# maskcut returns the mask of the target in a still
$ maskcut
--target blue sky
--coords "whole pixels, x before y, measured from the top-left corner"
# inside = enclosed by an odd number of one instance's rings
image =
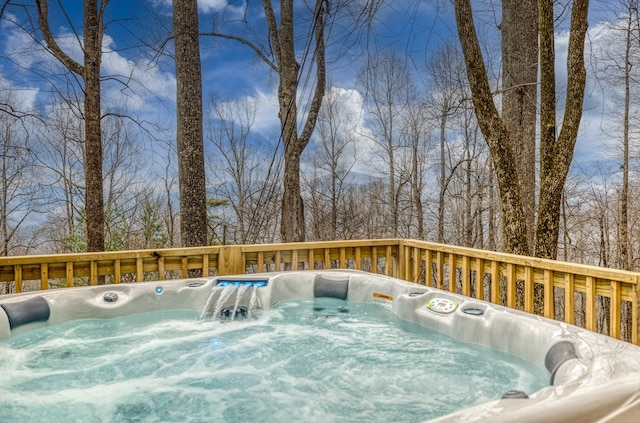
[[[108,23],[104,43],[103,71],[105,75],[118,75],[120,80],[130,77],[126,89],[121,83],[104,83],[103,103],[107,107],[126,107],[130,113],[171,128],[175,119],[175,79],[172,60],[165,56],[154,56],[148,49],[137,47],[139,41],[131,34],[157,41],[168,35],[171,23],[170,0],[138,0],[133,2],[112,1],[108,10]],[[437,6],[437,1],[406,0],[399,2],[383,2],[371,29],[347,50],[334,47],[330,56],[328,80],[337,88],[353,95],[343,95],[348,108],[362,107],[362,89],[356,85],[356,77],[366,53],[388,48],[393,48],[410,56],[418,70],[423,66],[430,53],[441,43],[456,38],[456,28],[449,6]],[[266,65],[246,47],[229,40],[202,38],[201,46],[205,104],[210,92],[227,96],[250,97],[258,106],[255,129],[270,138],[278,128],[275,78]],[[16,89],[25,108],[35,107],[40,100],[46,100],[51,87],[37,75],[57,67],[55,60],[37,47],[25,32],[4,21],[1,33],[0,84]],[[590,73],[582,128],[575,159],[586,163],[615,150],[615,142],[603,134],[603,129],[612,127],[611,117],[602,115],[611,106],[617,86],[603,91],[600,81]],[[201,15],[201,31],[206,32],[214,28],[233,32],[239,30],[249,31],[263,16],[260,2],[249,2],[246,11],[247,25],[236,22],[245,15],[244,1],[200,0],[199,4]],[[592,22],[589,51],[599,51],[602,45],[611,46],[611,27],[599,23],[592,13]],[[81,59],[81,53],[68,24],[60,19],[53,28],[58,40],[72,56]],[[487,24],[489,40],[497,38],[494,26],[498,18],[488,2],[474,2],[478,9],[478,21]],[[566,33],[559,32],[557,38],[558,76],[560,92],[565,78],[564,64],[567,38]],[[82,13],[77,1],[68,0],[63,2],[72,21],[81,23]],[[220,25],[223,17],[237,20],[229,26]],[[7,17],[20,11],[7,8]],[[251,32],[245,32],[246,37],[252,37]]]

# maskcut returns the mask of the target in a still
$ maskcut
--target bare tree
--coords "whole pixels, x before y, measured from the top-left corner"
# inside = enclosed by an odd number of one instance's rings
[[[215,160],[211,160],[211,180],[215,182],[214,191],[220,198],[229,204],[233,212],[231,217],[224,220],[223,225],[227,234],[224,238],[240,244],[272,241],[277,222],[279,192],[277,180],[280,174],[282,157],[277,148],[264,141],[258,136],[252,133],[256,113],[255,102],[247,98],[220,98],[212,96],[209,103],[212,119],[208,124],[208,140],[214,147]]]
[[[431,82],[431,101],[433,109],[434,117],[438,121],[439,131],[439,179],[438,214],[438,235],[437,240],[441,243],[445,242],[445,208],[447,189],[455,170],[462,162],[458,159],[452,162],[447,136],[451,118],[461,111],[461,107],[466,96],[465,85],[463,81],[464,64],[461,52],[451,44],[443,44],[429,60],[427,71]]]
[[[564,185],[572,158],[580,122],[586,77],[584,62],[584,44],[587,28],[588,0],[577,0],[573,2],[567,63],[568,75],[566,107],[560,132],[556,133],[556,101],[555,84],[554,21],[553,1],[546,0],[539,3],[539,18],[541,85],[541,103],[540,190],[535,239],[536,243],[535,254],[541,257],[556,258],[557,250],[561,199]],[[530,253],[528,246],[526,223],[521,191],[520,176],[516,163],[516,158],[509,132],[494,103],[475,29],[470,0],[456,0],[454,4],[458,30],[479,125],[488,144],[495,168],[500,193],[504,248],[509,252],[526,255]]]
[[[303,241],[305,237],[305,216],[300,183],[300,159],[311,138],[325,91],[327,42],[328,34],[333,36],[347,47],[337,49],[343,51],[350,47],[349,40],[370,21],[379,5],[379,1],[364,1],[342,0],[335,2],[320,0],[305,2],[263,0],[262,4],[268,36],[266,41],[255,41],[246,36],[218,31],[203,34],[236,41],[248,47],[277,75],[280,130],[280,138],[284,147],[284,166],[281,220],[280,229],[282,242]],[[333,25],[341,19],[345,19],[343,26]],[[243,28],[237,32],[247,30]]]
[[[85,168],[86,202],[85,206],[87,230],[87,251],[104,251],[104,208],[102,170],[102,163],[103,155],[101,133],[101,110],[100,101],[101,95],[100,82],[101,78],[100,69],[102,54],[102,42],[104,31],[104,15],[110,0],[85,0],[84,5],[84,24],[83,39],[78,41],[82,46],[84,54],[84,59],[82,64],[73,59],[58,43],[50,27],[49,16],[49,6],[47,0],[36,0],[39,26],[49,51],[64,66],[83,80],[84,84],[85,157]]]
[[[306,178],[310,206],[308,211],[311,217],[312,238],[321,240],[344,239],[344,232],[349,223],[345,221],[344,195],[347,188],[351,171],[356,161],[355,152],[355,145],[356,125],[360,118],[359,113],[355,115],[344,106],[344,101],[348,96],[356,94],[335,88],[328,91],[320,111],[317,124],[317,137],[310,147],[311,165],[314,171]]]
[[[74,112],[75,108],[67,107],[63,104],[56,104],[47,118],[46,126],[36,126],[39,149],[37,160],[47,176],[47,186],[52,208],[47,217],[48,239],[51,245],[50,249],[55,252],[75,252],[86,251],[86,228],[84,208],[85,201],[84,188],[84,129],[82,122]]]
[[[8,114],[0,113],[0,256],[6,256],[12,254],[25,254],[32,245],[22,242],[26,236],[25,230],[29,222],[29,218],[40,211],[41,201],[39,172],[37,172],[35,156],[21,122]],[[3,104],[14,105],[11,99],[2,100]]]
[[[414,89],[407,67],[406,59],[396,52],[380,52],[364,65],[361,71],[360,79],[366,93],[365,107],[371,117],[370,122],[372,134],[369,138],[379,150],[380,158],[387,168],[382,171],[387,180],[387,189],[386,200],[388,221],[387,225],[390,237],[397,237],[399,226],[399,210],[400,192],[407,181],[400,173],[399,160],[402,147],[400,136],[401,130],[401,116],[406,107],[406,91]]]

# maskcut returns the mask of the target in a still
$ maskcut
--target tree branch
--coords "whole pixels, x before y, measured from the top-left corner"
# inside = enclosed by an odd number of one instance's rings
[[[84,67],[69,56],[63,51],[57,43],[50,29],[48,18],[48,7],[47,0],[36,0],[36,4],[38,12],[38,22],[44,38],[51,53],[71,71],[82,76],[84,72]]]
[[[303,150],[308,143],[315,127],[319,111],[326,88],[326,75],[325,54],[324,31],[324,17],[325,9],[323,5],[324,0],[317,0],[314,24],[315,39],[316,73],[316,85],[314,94],[305,125],[300,138]]]
[[[228,39],[237,41],[253,50],[271,69],[277,72],[278,70],[277,65],[272,61],[254,44],[248,40],[244,39],[244,38],[232,35],[215,32],[207,32],[199,34],[202,36],[209,36]]]

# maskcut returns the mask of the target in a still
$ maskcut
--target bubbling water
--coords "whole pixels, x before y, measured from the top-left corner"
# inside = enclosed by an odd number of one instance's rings
[[[199,319],[199,313],[184,311],[158,312],[106,320],[80,320],[24,333],[0,343],[0,372],[3,376],[0,388],[0,421],[35,421],[46,416],[47,422],[174,422],[298,421],[313,422],[411,422],[434,418],[474,404],[500,398],[504,392],[515,389],[531,393],[546,385],[546,374],[531,364],[489,348],[461,343],[441,334],[411,323],[399,321],[388,311],[373,304],[353,303],[332,299],[286,301],[269,310],[255,311],[253,319],[223,322]]]

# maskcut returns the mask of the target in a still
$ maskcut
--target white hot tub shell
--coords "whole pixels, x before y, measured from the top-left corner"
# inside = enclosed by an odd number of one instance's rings
[[[640,347],[570,325],[424,286],[370,273],[346,270],[302,271],[125,284],[42,291],[0,297],[0,341],[19,333],[76,319],[93,318],[109,318],[153,311],[175,309],[204,310],[221,301],[217,297],[223,290],[213,288],[226,284],[247,285],[255,288],[243,290],[240,300],[234,297],[224,300],[223,309],[238,305],[246,308],[254,291],[258,308],[267,309],[280,301],[297,298],[333,297],[351,301],[376,303],[391,310],[398,318],[417,323],[444,333],[462,341],[484,345],[510,353],[534,364],[548,372],[549,386],[532,393],[509,392],[505,397],[438,418],[431,422],[636,422],[640,421]]]

